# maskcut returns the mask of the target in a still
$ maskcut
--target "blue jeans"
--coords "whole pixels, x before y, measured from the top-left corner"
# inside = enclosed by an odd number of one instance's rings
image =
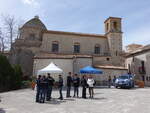
[[[67,86],[67,92],[66,97],[70,97],[70,94],[71,86]]]
[[[59,89],[60,97],[58,98],[63,99],[62,90],[63,87],[59,87]]]
[[[40,102],[44,103],[45,102],[46,94],[47,94],[47,90],[45,89],[41,89],[40,92]]]
[[[79,87],[74,87],[74,98],[76,95],[76,93],[78,98],[79,91]]]
[[[40,90],[39,86],[38,88],[37,86],[36,98],[36,102],[39,102]]]
[[[108,81],[108,87],[111,88],[111,81]]]
[[[52,86],[49,86],[49,87],[47,91],[47,100],[50,100],[51,98],[52,90]]]

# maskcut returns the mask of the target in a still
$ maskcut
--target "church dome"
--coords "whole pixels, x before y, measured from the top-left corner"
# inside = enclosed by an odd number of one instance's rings
[[[33,27],[37,28],[46,29],[46,27],[43,23],[39,18],[40,17],[36,16],[34,18],[26,22],[23,26],[24,27]]]

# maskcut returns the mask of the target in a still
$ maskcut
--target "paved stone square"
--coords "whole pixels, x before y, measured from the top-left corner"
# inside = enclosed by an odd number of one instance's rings
[[[112,89],[104,88],[99,88],[95,89],[95,98],[93,99],[72,98],[68,99],[60,100],[57,99],[59,95],[58,96],[58,91],[56,90],[52,93],[53,99],[52,101],[44,103],[44,104],[35,103],[35,91],[28,89],[13,91],[2,93],[0,93],[1,100],[0,105],[0,113],[150,113],[150,88],[141,88],[133,89],[127,90],[129,89],[118,89],[110,88]],[[65,90],[63,93],[64,93],[65,96]]]

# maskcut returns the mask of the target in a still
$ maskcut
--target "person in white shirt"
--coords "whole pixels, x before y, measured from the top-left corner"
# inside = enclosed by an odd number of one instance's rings
[[[89,89],[90,98],[93,98],[94,92],[93,90],[95,82],[92,76],[90,75],[88,78],[87,82]]]

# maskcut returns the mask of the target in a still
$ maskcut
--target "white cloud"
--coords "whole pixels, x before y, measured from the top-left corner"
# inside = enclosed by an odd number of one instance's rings
[[[23,3],[27,5],[34,6],[38,7],[40,5],[37,0],[22,0]]]

